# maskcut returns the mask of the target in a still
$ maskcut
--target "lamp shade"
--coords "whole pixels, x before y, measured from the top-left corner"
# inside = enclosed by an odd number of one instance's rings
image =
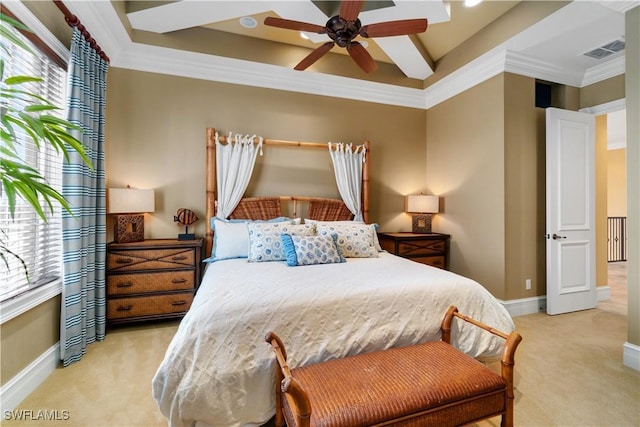
[[[155,212],[155,203],[154,190],[148,189],[116,188],[110,188],[108,192],[108,213],[112,214],[127,213],[138,213]]]
[[[406,195],[406,207],[405,211],[408,213],[437,213],[439,210],[439,200],[438,196],[418,194],[419,195]]]

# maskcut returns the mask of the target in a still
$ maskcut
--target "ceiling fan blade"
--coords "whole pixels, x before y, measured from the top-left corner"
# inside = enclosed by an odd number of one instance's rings
[[[339,13],[340,17],[347,21],[355,21],[358,17],[363,5],[364,0],[342,0]]]
[[[300,71],[304,70],[310,66],[327,53],[332,49],[335,43],[332,41],[325,43],[313,51],[299,63],[293,69]]]
[[[317,33],[321,34],[326,32],[325,27],[313,24],[302,22],[284,19],[273,17],[266,17],[263,24],[275,27],[294,30],[310,32]]]
[[[364,37],[379,37],[396,36],[421,33],[427,30],[428,23],[427,19],[410,19],[408,20],[391,21],[373,24],[363,26],[360,30],[360,35]]]
[[[358,65],[363,70],[368,73],[375,71],[377,67],[376,63],[371,56],[367,51],[360,43],[356,42],[351,42],[347,47],[348,52],[352,58]]]

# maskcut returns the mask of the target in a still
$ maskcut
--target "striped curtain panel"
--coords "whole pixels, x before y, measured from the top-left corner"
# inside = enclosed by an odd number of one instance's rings
[[[73,215],[63,212],[63,261],[64,265],[61,316],[61,357],[65,366],[77,361],[85,354],[87,345],[95,341],[104,339],[106,326],[106,298],[105,275],[106,240],[106,192],[104,162],[106,93],[106,75],[109,64],[102,59],[83,37],[78,29],[74,27],[71,45],[71,56],[69,67],[68,103],[69,107],[68,120],[84,129],[74,134],[83,143],[87,156],[91,159],[93,170],[87,166],[76,153],[71,153],[69,161],[63,164],[63,194],[71,207]]]

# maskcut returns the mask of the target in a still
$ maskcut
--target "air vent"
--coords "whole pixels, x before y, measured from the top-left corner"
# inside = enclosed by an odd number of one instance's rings
[[[614,54],[621,51],[625,49],[625,43],[624,39],[619,39],[608,43],[602,46],[585,53],[583,54],[586,56],[597,59],[599,60]]]

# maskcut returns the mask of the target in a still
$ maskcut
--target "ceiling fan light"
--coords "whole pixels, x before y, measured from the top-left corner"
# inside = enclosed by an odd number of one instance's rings
[[[477,5],[483,1],[484,0],[465,0],[464,2],[464,6],[467,7],[473,7]]]
[[[257,27],[257,21],[252,17],[248,16],[244,16],[244,17],[239,18],[239,22],[242,27],[251,29]]]

